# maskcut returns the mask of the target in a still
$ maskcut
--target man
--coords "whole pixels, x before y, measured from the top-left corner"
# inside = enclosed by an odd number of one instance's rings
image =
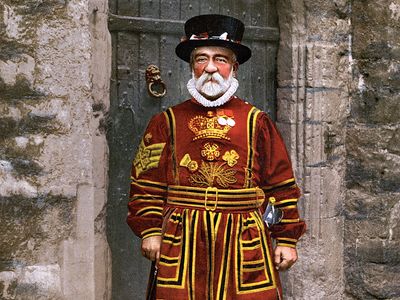
[[[127,222],[135,233],[142,238],[142,254],[158,266],[156,299],[282,299],[278,270],[286,270],[297,260],[296,243],[305,230],[305,223],[298,218],[297,201],[300,195],[283,141],[274,124],[266,114],[233,95],[239,86],[235,77],[239,66],[251,57],[251,50],[240,43],[244,29],[243,23],[236,19],[220,15],[202,15],[188,20],[185,25],[186,38],[176,48],[177,56],[191,64],[193,75],[187,86],[192,98],[153,117],[147,128],[132,167],[132,183]],[[283,217],[280,222],[267,228],[262,216],[268,204],[276,210],[283,210]],[[275,239],[276,247],[272,245],[271,238]]]

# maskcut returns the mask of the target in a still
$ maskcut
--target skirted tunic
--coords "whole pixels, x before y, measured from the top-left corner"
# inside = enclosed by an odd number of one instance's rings
[[[305,229],[305,223],[299,219],[297,204],[300,193],[294,178],[290,161],[283,141],[274,124],[267,115],[248,103],[234,96],[230,101],[217,108],[203,107],[192,98],[153,117],[145,132],[132,166],[128,223],[136,235],[142,238],[157,235],[162,235],[161,255],[158,269],[156,299],[241,299],[279,299],[281,294],[279,276],[273,264],[273,251],[271,238],[275,239],[277,245],[294,247]],[[262,215],[269,201],[284,211],[281,222],[268,229],[262,220]]]

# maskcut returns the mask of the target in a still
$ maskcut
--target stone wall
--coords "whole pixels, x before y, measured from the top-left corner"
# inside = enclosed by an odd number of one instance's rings
[[[107,150],[102,121],[108,106],[108,98],[110,45],[107,29],[107,1],[59,0],[2,0],[0,4],[0,203],[1,215],[0,236],[0,299],[106,299],[107,287],[108,250],[104,230],[104,206],[106,199]]]
[[[300,261],[285,277],[286,296],[290,299],[399,299],[400,263],[399,247],[400,229],[399,211],[400,207],[399,154],[400,145],[399,124],[400,43],[399,36],[400,3],[396,1],[340,1],[278,1],[281,36],[281,42],[278,60],[278,123],[285,134],[300,183],[304,192],[302,210],[308,225],[308,230],[299,247]]]
[[[350,34],[349,1],[278,1],[278,8],[281,37],[278,59],[278,124],[287,140],[295,169],[295,173],[303,192],[300,207],[301,212],[307,222],[308,228],[299,245],[299,261],[287,274],[283,274],[286,299],[343,299],[343,227],[342,204],[345,198],[343,177],[345,172],[345,127],[348,109],[350,73],[349,64],[350,59],[349,44]]]
[[[300,208],[308,224],[308,230],[299,247],[300,261],[288,272],[283,274],[287,299],[400,299],[400,201],[399,170],[400,160],[399,37],[400,3],[395,0],[355,0],[311,1],[277,0],[281,39],[278,60],[278,124],[287,140],[298,179],[304,194]],[[0,299],[110,299],[110,264],[104,224],[107,183],[107,151],[104,128],[109,105],[110,45],[107,29],[107,0],[1,0],[0,5],[0,226]]]
[[[373,1],[352,0],[352,18],[353,87],[350,116],[348,120],[346,141],[347,159],[345,213],[345,249],[344,253],[345,261],[346,294],[349,299],[400,299],[400,33],[400,2],[387,0]]]

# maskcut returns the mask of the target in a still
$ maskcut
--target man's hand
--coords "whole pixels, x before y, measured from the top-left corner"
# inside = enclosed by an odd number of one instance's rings
[[[155,261],[157,266],[159,261],[160,255],[161,242],[162,240],[161,236],[151,236],[146,238],[142,239],[141,249],[142,253],[142,255],[152,261]]]
[[[282,271],[289,269],[297,260],[298,256],[297,257],[297,252],[295,248],[281,246],[277,246],[274,251],[274,258],[275,266],[277,270]]]

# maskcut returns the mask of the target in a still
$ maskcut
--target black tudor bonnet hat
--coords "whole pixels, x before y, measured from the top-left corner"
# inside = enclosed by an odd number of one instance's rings
[[[235,53],[239,64],[246,62],[251,56],[251,51],[248,47],[241,44],[244,31],[244,24],[239,20],[229,16],[214,14],[202,15],[196,16],[186,21],[185,26],[185,32],[186,36],[183,39],[177,46],[175,50],[177,56],[187,62],[190,62],[190,57],[191,53],[195,48],[205,46],[218,46],[230,49]]]

